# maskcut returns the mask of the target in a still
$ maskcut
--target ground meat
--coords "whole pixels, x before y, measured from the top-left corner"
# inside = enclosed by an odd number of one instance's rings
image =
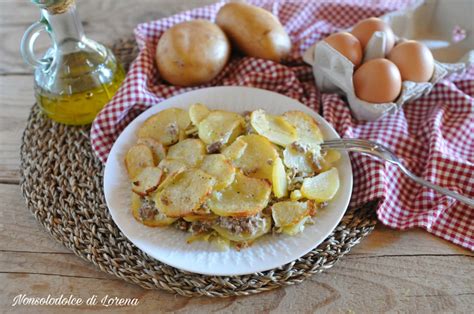
[[[224,228],[235,234],[246,233],[254,234],[258,231],[262,224],[266,223],[266,219],[259,214],[254,216],[241,218],[227,217],[220,217],[216,220],[216,224],[223,228]]]
[[[158,212],[157,208],[155,206],[155,202],[152,200],[147,199],[143,199],[142,204],[142,205],[139,210],[140,217],[144,220],[152,220]]]
[[[207,146],[207,153],[212,154],[220,152],[220,148],[221,149],[223,145],[222,142],[218,142],[220,141],[216,142],[215,142]]]
[[[182,231],[188,231],[189,228],[191,223],[188,222],[182,219],[179,219],[174,225],[176,228]]]
[[[208,232],[212,230],[213,221],[193,221],[188,229],[190,231],[193,233],[204,233]]]

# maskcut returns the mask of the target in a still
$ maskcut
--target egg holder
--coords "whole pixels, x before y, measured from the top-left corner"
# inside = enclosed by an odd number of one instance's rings
[[[363,121],[375,121],[388,114],[393,113],[402,108],[404,104],[429,93],[438,82],[448,75],[461,72],[474,63],[474,50],[464,48],[464,56],[455,63],[446,63],[435,60],[434,65],[434,72],[429,82],[418,83],[410,81],[403,81],[401,93],[395,102],[385,103],[369,103],[358,98],[355,93],[353,85],[353,76],[355,68],[352,62],[323,40],[317,42],[304,53],[303,60],[312,66],[316,84],[321,92],[330,93],[337,93],[345,96],[355,119]],[[436,14],[435,10],[446,10],[432,1],[428,2],[420,1],[413,6],[405,10],[389,13],[380,17],[391,27],[396,37],[396,43],[403,42],[408,37],[424,42],[423,37],[416,34],[418,20],[417,17],[430,15],[435,18],[440,15]],[[375,32],[369,41],[365,49],[363,62],[377,58],[383,58],[386,54],[385,48],[386,36],[385,32]],[[445,54],[444,59],[452,60],[453,55]],[[436,57],[433,45],[427,45]],[[459,43],[451,42],[453,48],[458,48]],[[469,21],[467,15],[464,24],[469,25]],[[448,12],[444,18],[452,18]],[[452,49],[459,55],[459,49]],[[469,41],[469,35],[463,39]],[[447,43],[444,48],[451,45]],[[438,1],[445,4],[445,1]]]

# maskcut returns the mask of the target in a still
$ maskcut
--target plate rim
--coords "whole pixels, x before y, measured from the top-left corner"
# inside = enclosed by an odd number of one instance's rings
[[[325,123],[325,127],[329,128],[339,139],[340,137],[332,125],[318,113],[310,107],[305,105],[298,100],[276,92],[258,88],[242,86],[216,86],[192,90],[170,97],[147,109],[130,121],[115,140],[109,153],[104,169],[103,176],[103,184],[104,196],[108,210],[115,224],[127,239],[146,254],[160,262],[178,269],[198,274],[214,276],[235,276],[253,274],[251,273],[267,271],[283,266],[303,256],[322,243],[334,230],[339,224],[348,208],[353,191],[353,171],[351,162],[349,156],[346,152],[340,152],[348,158],[346,166],[350,170],[347,176],[348,192],[348,196],[344,203],[344,208],[338,217],[334,227],[324,234],[321,241],[315,241],[315,245],[308,249],[298,256],[280,263],[276,266],[255,267],[252,271],[232,271],[232,268],[225,272],[199,271],[191,267],[184,267],[168,261],[164,261],[154,255],[140,243],[131,239],[124,230],[124,229],[117,221],[114,211],[110,209],[110,204],[106,185],[108,173],[111,171],[110,168],[109,157],[118,149],[116,144],[121,136],[126,133],[140,120],[145,116],[155,114],[168,108],[161,109],[160,105],[167,102],[175,101],[175,99],[189,94],[222,91],[233,89],[234,90],[239,89],[243,92],[250,90],[272,94],[277,97],[283,98],[294,103],[298,106],[303,106],[309,110],[321,120]]]

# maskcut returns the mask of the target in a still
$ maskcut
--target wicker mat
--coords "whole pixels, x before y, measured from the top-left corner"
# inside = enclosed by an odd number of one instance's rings
[[[223,297],[253,294],[300,282],[312,275],[332,267],[337,260],[349,252],[351,248],[372,231],[376,222],[373,203],[356,210],[348,210],[339,225],[323,243],[301,258],[279,268],[249,275],[224,277],[199,275],[177,269],[162,263],[150,257],[134,246],[121,232],[112,220],[105,203],[102,187],[103,166],[95,157],[89,142],[89,126],[81,127],[71,127],[54,123],[42,115],[36,104],[32,110],[23,137],[21,152],[21,187],[28,207],[37,219],[55,239],[84,259],[91,262],[103,271],[148,289],[162,289],[185,296],[202,296]],[[136,54],[136,47],[130,39],[116,43],[114,51],[120,60],[127,66]]]

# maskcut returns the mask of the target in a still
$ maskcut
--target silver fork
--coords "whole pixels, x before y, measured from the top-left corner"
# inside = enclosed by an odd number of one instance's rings
[[[474,207],[474,200],[448,189],[438,186],[415,175],[404,166],[396,155],[388,148],[382,145],[372,141],[356,139],[338,139],[336,140],[328,140],[321,144],[321,149],[325,150],[330,149],[346,151],[358,152],[372,155],[396,165],[410,178],[416,182],[462,202],[466,204]]]

